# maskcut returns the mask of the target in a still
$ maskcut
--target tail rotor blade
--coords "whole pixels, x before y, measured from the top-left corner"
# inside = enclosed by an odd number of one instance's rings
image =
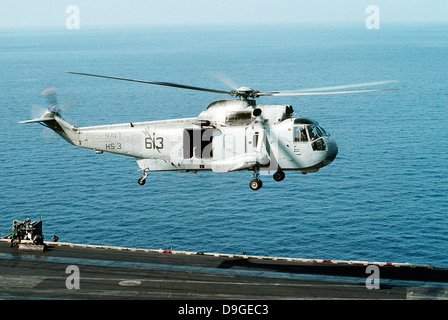
[[[42,117],[42,116],[46,111],[48,109],[40,105],[32,104],[31,106],[30,113],[31,119],[36,119]]]
[[[40,91],[41,95],[46,99],[50,106],[51,107],[53,107],[57,105],[57,90],[55,85],[51,85],[44,88]]]
[[[78,104],[79,104],[77,99],[70,91],[66,96],[65,94],[59,106],[59,110],[63,112],[66,112],[77,108]]]

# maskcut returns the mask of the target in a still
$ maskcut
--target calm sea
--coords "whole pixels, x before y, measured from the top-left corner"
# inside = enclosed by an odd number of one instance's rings
[[[311,258],[403,262],[448,265],[448,95],[447,84],[448,56],[448,25],[382,25],[380,30],[367,30],[363,24],[338,26],[305,25],[261,27],[249,26],[89,28],[70,30],[53,28],[0,30],[0,192],[0,230],[3,235],[15,219],[44,219],[44,233],[47,240],[55,233],[64,242],[148,248],[233,253]],[[258,104],[292,104],[296,113],[318,120],[338,143],[339,154],[332,164],[313,174],[286,172],[286,179],[278,184],[269,176],[262,176],[263,188],[255,192],[249,188],[250,174],[246,172],[223,174],[208,172],[195,175],[178,173],[151,173],[144,188],[136,183],[140,174],[135,159],[111,154],[99,155],[90,150],[75,148],[40,125],[20,125],[15,122],[28,119],[46,104],[39,91],[45,86],[56,85],[60,102],[71,107],[64,115],[75,125],[93,125],[197,116],[210,102],[227,97],[216,94],[70,75],[65,70],[177,83],[220,89],[229,89],[212,74],[221,71],[240,86],[250,86],[261,91],[319,87],[384,80],[398,80],[399,91],[330,96],[259,98]]]

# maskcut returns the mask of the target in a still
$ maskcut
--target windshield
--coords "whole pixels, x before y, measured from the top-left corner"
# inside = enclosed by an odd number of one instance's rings
[[[307,126],[310,139],[312,141],[324,136],[329,136],[329,135],[324,129],[319,126],[315,124],[312,124]]]
[[[328,136],[330,135],[323,129],[323,128],[316,124],[307,124],[309,125],[304,125],[294,126],[294,142],[307,142],[308,140],[313,141],[321,137]]]

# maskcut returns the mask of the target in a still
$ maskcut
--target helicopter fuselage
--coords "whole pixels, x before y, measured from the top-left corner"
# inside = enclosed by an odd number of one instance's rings
[[[220,100],[213,103],[196,118],[188,118],[84,127],[74,127],[57,115],[53,115],[55,123],[53,127],[47,125],[75,146],[92,149],[98,153],[107,152],[125,155],[136,158],[138,165],[143,172],[156,171],[172,171],[193,172],[207,170],[218,172],[227,172],[243,170],[266,171],[276,171],[295,170],[303,173],[314,172],[334,161],[338,150],[336,144],[329,134],[314,121],[306,118],[292,118],[292,107],[287,105],[263,105],[257,106],[249,100]]]

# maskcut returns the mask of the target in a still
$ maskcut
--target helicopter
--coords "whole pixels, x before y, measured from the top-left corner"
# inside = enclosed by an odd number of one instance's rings
[[[55,97],[56,90],[51,86],[40,92],[48,99],[50,106],[39,118],[18,122],[22,123],[38,123],[54,131],[69,143],[78,147],[92,149],[97,153],[109,152],[135,158],[142,174],[138,181],[139,185],[144,185],[150,171],[171,171],[188,172],[211,171],[221,173],[246,170],[252,173],[253,178],[248,185],[253,190],[259,190],[262,186],[260,171],[271,173],[275,181],[282,181],[285,177],[285,171],[299,171],[304,174],[316,172],[328,165],[335,159],[338,153],[337,145],[330,135],[317,121],[303,117],[293,117],[293,106],[272,104],[257,105],[256,98],[267,96],[293,96],[341,94],[393,90],[398,88],[334,91],[334,90],[377,85],[396,81],[383,81],[319,88],[282,91],[261,92],[250,87],[244,87],[228,90],[219,90],[165,82],[158,82],[68,71],[71,74],[134,82],[229,95],[231,99],[213,101],[196,117],[151,121],[80,127],[70,124],[63,118]]]

